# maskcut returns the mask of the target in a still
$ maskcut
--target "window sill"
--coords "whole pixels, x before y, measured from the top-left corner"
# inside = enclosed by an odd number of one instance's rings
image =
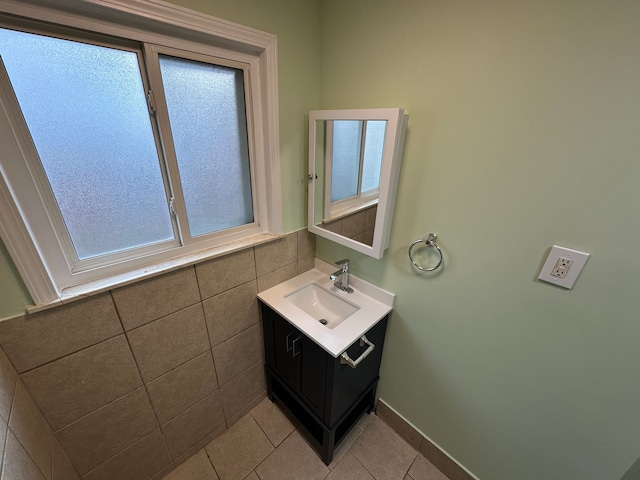
[[[76,286],[63,290],[60,298],[50,302],[26,307],[27,313],[35,313],[66,304],[120,287],[179,269],[262,244],[278,239],[283,238],[285,234],[278,234],[262,233],[245,239],[201,251],[137,269],[132,271]]]
[[[376,197],[375,199],[360,203],[358,205],[349,207],[339,210],[332,214],[328,217],[323,219],[322,222],[323,224],[327,224],[332,222],[343,218],[353,214],[367,209],[373,206],[378,204],[378,198]]]

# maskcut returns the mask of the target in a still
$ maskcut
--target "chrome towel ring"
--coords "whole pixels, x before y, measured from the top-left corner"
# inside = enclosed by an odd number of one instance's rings
[[[417,268],[422,271],[433,271],[437,269],[442,265],[443,261],[443,256],[442,252],[440,248],[436,242],[437,238],[437,234],[430,233],[426,241],[422,239],[417,240],[412,243],[409,248],[408,251],[409,258],[412,264]],[[434,247],[438,253],[439,257],[439,261],[435,266],[427,268],[421,266],[417,264],[413,257],[412,251],[415,246],[424,243],[428,247]]]

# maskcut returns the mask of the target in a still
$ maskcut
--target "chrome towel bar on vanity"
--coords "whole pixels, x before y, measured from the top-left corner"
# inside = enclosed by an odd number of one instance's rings
[[[443,256],[442,252],[440,248],[436,242],[437,238],[437,234],[429,233],[429,234],[426,240],[420,239],[417,240],[412,243],[409,248],[408,251],[409,258],[414,267],[422,271],[433,271],[437,269],[442,265],[443,261]],[[413,248],[420,244],[424,244],[428,247],[434,247],[439,256],[439,259],[436,265],[432,267],[422,267],[414,260],[413,255]]]

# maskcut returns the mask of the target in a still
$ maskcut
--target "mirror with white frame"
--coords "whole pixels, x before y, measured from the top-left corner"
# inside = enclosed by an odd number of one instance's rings
[[[402,108],[382,108],[378,109],[318,110],[309,112],[309,189],[308,228],[311,232],[378,259],[382,258],[384,251],[388,246],[408,117]]]

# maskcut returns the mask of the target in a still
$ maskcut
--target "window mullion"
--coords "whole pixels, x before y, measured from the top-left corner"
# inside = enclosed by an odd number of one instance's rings
[[[162,79],[159,61],[158,49],[154,45],[143,44],[144,64],[149,81],[150,93],[155,108],[151,116],[158,134],[160,146],[161,157],[164,163],[163,170],[166,174],[166,180],[170,194],[169,199],[173,220],[181,242],[184,245],[191,243],[192,238],[190,234],[189,225],[175,149],[172,131],[170,125],[169,114]]]
[[[366,145],[367,126],[368,122],[365,120],[363,122],[361,142],[360,152],[359,167],[357,189],[357,197],[362,197],[362,186],[364,170],[365,153]]]
[[[334,137],[334,121],[326,121],[325,142],[324,172],[325,178],[324,208],[322,217],[331,217],[331,213],[333,209],[332,204],[332,178],[333,173],[332,170],[333,164],[332,157],[333,159]]]

